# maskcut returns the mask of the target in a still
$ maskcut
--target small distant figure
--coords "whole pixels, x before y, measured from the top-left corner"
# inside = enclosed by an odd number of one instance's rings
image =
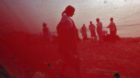
[[[44,24],[41,26],[43,26],[42,30],[43,32],[43,36],[45,40],[45,41],[49,41],[50,34],[49,31],[48,27],[46,23],[42,23]]]
[[[114,42],[115,41],[119,39],[120,39],[118,35],[117,34],[117,30],[116,25],[113,20],[114,20],[112,16],[110,19],[110,23],[107,28],[109,28],[109,40]]]
[[[117,71],[114,75],[114,78],[120,78],[120,75]]]
[[[95,40],[97,39],[96,36],[97,38],[96,34],[95,29],[96,31],[95,25],[91,22],[93,21],[90,21],[89,30],[90,30],[91,38]]]
[[[84,23],[82,27],[81,26],[81,31],[83,39],[83,40],[87,40],[87,29]]]
[[[114,22],[112,16],[110,19],[110,23],[107,28],[109,28],[110,34],[112,36],[116,36],[117,31],[116,24]]]
[[[103,30],[102,23],[101,23],[99,18],[96,19],[97,25],[97,32],[99,40],[100,41],[104,40],[103,39]]]

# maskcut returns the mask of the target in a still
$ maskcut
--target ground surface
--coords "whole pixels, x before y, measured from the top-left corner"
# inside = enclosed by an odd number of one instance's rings
[[[78,44],[78,50],[79,56],[81,60],[80,66],[81,68],[81,76],[84,78],[113,78],[113,75],[116,71],[120,73],[121,77],[122,78],[139,78],[140,66],[140,38],[122,38],[122,39],[114,43],[109,42],[105,42],[101,44],[92,40],[80,41]],[[55,42],[50,42],[52,43],[45,42],[41,36],[32,35],[28,35],[23,33],[19,33],[21,34],[17,34],[5,36],[0,38],[0,43],[1,41],[0,48],[0,60],[1,64],[5,65],[12,76],[16,76],[18,78],[32,78],[35,72],[37,72],[37,76],[40,75],[43,77],[48,76],[47,74],[52,75],[50,76],[58,77],[59,73],[55,70],[59,69],[59,58],[58,47]]]

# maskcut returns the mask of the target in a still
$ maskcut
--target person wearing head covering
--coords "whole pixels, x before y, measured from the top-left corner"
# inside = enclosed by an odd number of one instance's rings
[[[79,61],[77,49],[77,42],[79,38],[78,36],[78,32],[74,22],[72,18],[70,18],[74,15],[75,9],[73,6],[69,5],[69,7],[68,5],[62,13],[62,17],[58,25],[57,26],[58,41],[59,43],[59,52],[61,56],[61,58],[63,62],[62,67],[62,71],[61,71],[63,75],[64,78],[78,78],[80,70],[79,65]]]

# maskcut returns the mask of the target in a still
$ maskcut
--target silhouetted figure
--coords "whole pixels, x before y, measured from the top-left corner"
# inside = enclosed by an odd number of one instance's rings
[[[109,36],[109,40],[111,41],[115,41],[119,39],[119,35],[118,37],[117,32],[116,24],[114,22],[112,16],[110,19],[110,23],[107,28],[109,28],[109,33],[110,31]]]
[[[92,21],[90,21],[89,30],[90,30],[91,38],[93,38],[95,41],[97,39],[96,36],[97,38],[95,30],[96,29],[94,23],[93,25]]]
[[[84,23],[82,27],[81,26],[81,31],[83,40],[87,40],[87,29]]]
[[[78,55],[77,48],[77,42],[79,38],[78,37],[78,31],[76,27],[74,22],[71,17],[74,15],[75,9],[73,6],[70,5],[66,7],[62,14],[62,16],[61,20],[58,25],[57,28],[58,37],[59,45],[59,53],[60,51],[62,61],[63,61],[61,74],[63,75],[63,78],[79,78],[80,74],[80,69],[79,66],[80,68],[79,64],[80,66],[79,62],[80,62]]]
[[[99,40],[100,41],[104,40],[103,39],[103,30],[102,23],[101,23],[99,18],[96,19],[97,25],[97,32]]]
[[[120,78],[120,75],[117,71],[114,75],[114,78]]]
[[[45,41],[49,41],[50,35],[49,30],[46,23],[43,23],[42,27],[43,25],[43,30],[42,28],[43,32],[43,36],[45,40]]]
[[[8,72],[3,65],[0,65],[0,78],[10,78],[10,76]]]
[[[116,24],[114,22],[112,16],[110,19],[110,24],[108,26],[110,33],[111,36],[116,36],[117,31]]]

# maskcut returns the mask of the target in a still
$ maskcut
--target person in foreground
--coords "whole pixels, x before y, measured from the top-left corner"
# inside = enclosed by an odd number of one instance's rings
[[[59,47],[59,52],[61,56],[62,64],[61,75],[62,73],[62,78],[79,78],[80,76],[80,62],[77,50],[77,43],[79,38],[78,35],[78,31],[72,18],[70,18],[74,15],[75,9],[73,6],[69,5],[68,5],[62,13],[62,17],[58,25],[57,26],[58,41]]]

